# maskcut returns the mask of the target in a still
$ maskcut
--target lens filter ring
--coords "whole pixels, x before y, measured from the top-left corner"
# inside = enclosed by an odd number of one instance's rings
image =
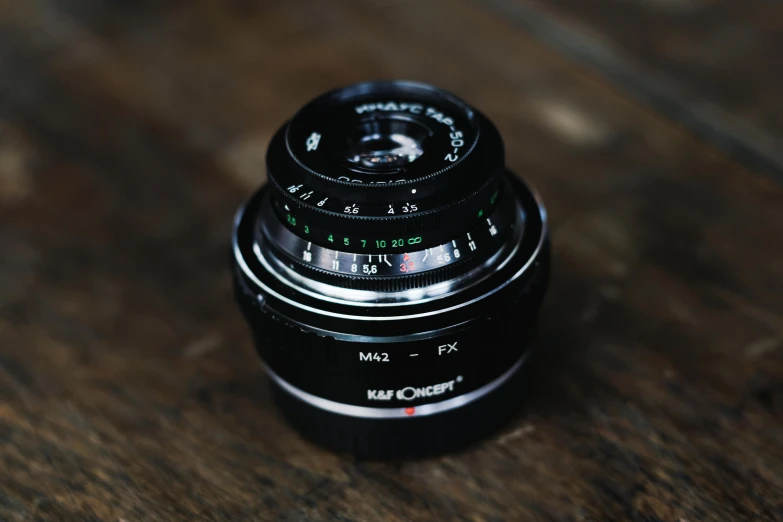
[[[480,126],[475,112],[454,96],[421,83],[394,81],[390,82],[371,82],[329,92],[321,96],[300,110],[289,123],[285,135],[285,143],[288,153],[298,166],[311,174],[338,184],[371,185],[371,190],[385,184],[408,185],[419,183],[456,169],[470,156],[479,140]],[[387,152],[407,146],[409,153],[406,158],[402,151],[386,155],[386,161],[361,161],[373,156],[372,152]],[[380,153],[375,159],[385,157]],[[398,146],[389,146],[396,141]]]

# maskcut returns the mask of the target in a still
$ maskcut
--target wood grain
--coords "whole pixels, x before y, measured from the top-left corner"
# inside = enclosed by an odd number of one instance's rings
[[[399,2],[114,2],[42,0],[1,4],[0,25],[0,520],[307,520],[465,520],[783,520],[783,226],[783,190],[667,119],[630,99],[600,76],[553,53],[483,6],[465,1]],[[232,301],[227,259],[230,222],[235,208],[263,179],[263,155],[269,135],[301,104],[326,89],[365,78],[415,78],[449,88],[485,111],[506,136],[509,164],[540,190],[550,212],[554,242],[554,280],[543,313],[541,352],[523,415],[508,431],[468,451],[435,460],[361,464],[323,451],[298,438],[274,410],[245,325]]]
[[[579,0],[489,0],[488,5],[537,38],[578,62],[592,68],[627,91],[632,97],[692,129],[713,145],[752,168],[783,179],[783,154],[779,145],[783,132],[783,108],[779,94],[782,85],[780,48],[783,43],[783,6],[777,2],[754,0],[739,3],[729,0],[611,0],[604,2],[586,2]]]

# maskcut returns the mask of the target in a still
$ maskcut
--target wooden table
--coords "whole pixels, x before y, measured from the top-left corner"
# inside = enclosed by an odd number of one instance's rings
[[[778,2],[718,0],[492,0],[321,2],[31,0],[0,2],[0,520],[187,521],[195,520],[416,521],[618,520],[663,521],[783,520],[783,123],[781,57],[783,10]],[[457,93],[490,115],[506,138],[509,164],[540,190],[551,214],[555,277],[544,308],[539,361],[523,414],[509,429],[478,447],[436,460],[359,464],[304,442],[283,422],[273,406],[247,330],[233,302],[227,261],[231,214],[264,177],[263,158],[270,135],[298,106],[327,88],[366,79],[400,77],[429,81]]]

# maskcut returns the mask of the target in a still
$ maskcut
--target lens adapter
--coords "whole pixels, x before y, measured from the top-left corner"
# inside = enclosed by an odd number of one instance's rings
[[[234,222],[232,259],[237,299],[253,333],[281,411],[303,435],[330,448],[372,458],[430,454],[451,450],[490,433],[517,410],[520,369],[528,356],[549,274],[549,248],[546,215],[542,204],[526,184],[506,170],[502,140],[492,122],[453,95],[424,84],[400,81],[360,83],[324,94],[301,109],[272,139],[267,154],[268,182],[238,212]]]

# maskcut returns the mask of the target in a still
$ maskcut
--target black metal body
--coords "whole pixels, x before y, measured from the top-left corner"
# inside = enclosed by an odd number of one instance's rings
[[[548,240],[544,208],[525,184],[505,171],[501,140],[490,122],[455,98],[430,87],[405,81],[359,85],[330,93],[306,106],[273,140],[268,155],[269,186],[258,191],[239,212],[235,221],[233,261],[238,301],[248,321],[284,412],[304,434],[328,446],[368,457],[425,454],[449,449],[484,434],[517,408],[518,400],[508,396],[529,349],[549,275]],[[351,129],[391,128],[386,118],[405,118],[403,129],[413,128],[408,118],[419,117],[424,153],[407,166],[375,171],[342,162],[339,152],[350,145]],[[453,135],[464,139],[465,152],[456,159],[445,145]],[[315,129],[328,129],[319,141],[312,137]],[[383,208],[400,209],[401,214],[382,213]],[[440,426],[439,436],[432,438],[432,428]],[[307,157],[308,147],[319,157]]]

